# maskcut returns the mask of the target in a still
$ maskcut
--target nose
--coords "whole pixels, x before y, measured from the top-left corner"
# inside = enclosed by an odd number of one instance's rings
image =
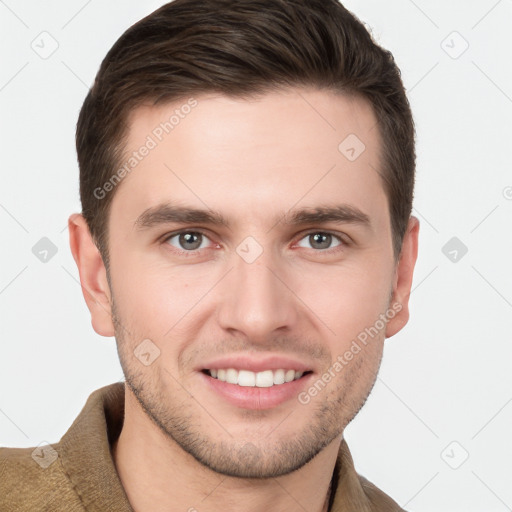
[[[272,257],[269,251],[264,251],[254,262],[249,263],[235,253],[233,260],[233,268],[222,282],[221,303],[218,308],[217,312],[219,324],[225,331],[247,339],[253,343],[268,344],[277,333],[288,333],[293,330],[299,316],[299,301],[293,292],[283,266],[277,264],[277,259]]]

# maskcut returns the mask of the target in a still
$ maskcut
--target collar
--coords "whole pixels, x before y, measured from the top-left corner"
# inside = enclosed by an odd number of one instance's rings
[[[60,442],[60,454],[63,467],[81,500],[87,512],[133,512],[116,470],[111,453],[111,445],[120,434],[124,417],[124,383],[118,382],[99,389],[91,394],[82,410]]]
[[[124,402],[125,386],[123,382],[117,382],[92,392],[80,413],[59,443],[63,468],[88,512],[133,512],[116,470],[110,448],[120,434],[124,419]],[[329,504],[329,512],[347,512],[356,510],[360,512],[373,512],[372,504],[388,505],[394,502],[375,487],[356,473],[352,457],[345,439],[342,439],[333,474]],[[370,502],[369,493],[380,500]],[[398,506],[386,510],[401,510]]]

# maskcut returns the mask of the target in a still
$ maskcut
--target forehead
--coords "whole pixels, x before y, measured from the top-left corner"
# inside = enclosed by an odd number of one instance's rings
[[[217,94],[202,95],[156,106],[140,106],[130,114],[124,162],[126,171],[114,198],[112,209],[131,218],[148,208],[167,201],[182,201],[189,205],[221,211],[229,218],[239,216],[243,206],[243,213],[255,219],[267,213],[273,218],[297,205],[306,206],[342,202],[366,207],[370,214],[386,208],[387,203],[378,171],[380,142],[375,116],[370,105],[364,99],[313,89],[290,89],[262,95],[256,99],[239,99]]]

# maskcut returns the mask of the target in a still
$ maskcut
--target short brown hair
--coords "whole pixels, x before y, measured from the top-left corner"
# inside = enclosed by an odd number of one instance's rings
[[[106,55],[80,111],[76,133],[76,144],[80,173],[80,193],[83,215],[108,270],[108,216],[115,189],[99,199],[96,191],[112,177],[122,161],[130,111],[144,102],[154,104],[175,101],[198,94],[214,92],[234,97],[249,97],[288,87],[309,86],[361,97],[370,103],[375,113],[382,142],[380,173],[389,204],[395,259],[399,256],[403,238],[412,209],[415,167],[415,139],[413,118],[397,66],[391,53],[377,45],[362,23],[336,0],[173,0],[127,29]]]

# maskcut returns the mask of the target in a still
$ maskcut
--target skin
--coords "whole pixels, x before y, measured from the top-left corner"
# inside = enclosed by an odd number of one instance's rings
[[[313,89],[300,88],[268,93],[251,101],[210,94],[196,97],[198,104],[117,186],[109,217],[110,280],[81,214],[72,214],[69,219],[70,243],[95,331],[103,336],[115,336],[126,381],[125,423],[112,455],[127,495],[136,511],[190,510],[207,511],[261,510],[296,511],[299,503],[306,510],[324,512],[335,462],[344,429],[363,405],[374,384],[380,364],[385,338],[395,335],[408,322],[408,302],[417,252],[419,221],[411,216],[398,262],[394,259],[388,203],[378,170],[380,140],[373,111],[364,100]],[[255,356],[279,354],[296,358],[310,366],[309,388],[364,330],[395,304],[402,308],[356,356],[307,405],[294,398],[269,409],[249,409],[234,406],[205,385],[196,367],[216,356],[247,354]],[[170,200],[192,207],[219,211],[231,222],[231,227],[169,223],[142,230],[133,225],[144,210]],[[363,211],[370,219],[369,225],[353,222],[331,222],[292,227],[274,220],[299,207],[316,207],[331,204],[346,204]],[[132,112],[127,143],[128,152],[138,149],[155,128],[185,102],[140,107]],[[364,142],[366,150],[351,163],[337,148],[351,132]],[[248,235],[254,238],[264,251],[253,263],[247,263],[235,250]],[[164,239],[179,230],[191,232],[202,231],[194,255],[186,257],[178,236]],[[161,353],[148,367],[134,356],[134,349],[148,338]],[[336,235],[323,246],[310,235],[327,232]]]

